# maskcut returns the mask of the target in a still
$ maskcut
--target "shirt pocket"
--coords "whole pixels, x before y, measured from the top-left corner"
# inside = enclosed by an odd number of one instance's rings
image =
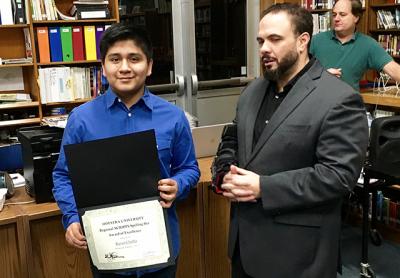
[[[163,165],[163,166],[168,168],[171,162],[172,156],[172,151],[171,144],[172,140],[168,138],[158,138],[156,139],[157,143],[157,149],[159,158]]]

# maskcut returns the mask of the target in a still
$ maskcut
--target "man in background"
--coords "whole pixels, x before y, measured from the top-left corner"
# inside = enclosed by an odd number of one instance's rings
[[[342,199],[354,186],[359,175],[366,151],[368,139],[368,130],[365,110],[361,97],[352,87],[325,71],[317,60],[309,57],[308,47],[312,36],[313,26],[311,14],[297,5],[285,3],[273,5],[265,10],[259,25],[258,39],[260,56],[264,69],[264,75],[246,86],[239,99],[234,123],[237,130],[225,132],[214,163],[216,169],[223,169],[230,154],[232,162],[236,161],[237,166],[231,164],[227,173],[223,172],[217,177],[225,175],[220,186],[224,196],[232,201],[228,249],[232,265],[232,277],[254,277],[305,278],[313,277],[336,278],[338,262]]]
[[[100,44],[103,72],[109,83],[109,87],[106,93],[74,109],[70,114],[64,134],[59,158],[53,173],[54,186],[53,194],[63,214],[63,224],[66,230],[66,241],[73,247],[87,249],[87,244],[81,228],[64,151],[65,145],[112,137],[151,129],[155,130],[162,179],[158,182],[162,207],[167,208],[169,224],[172,240],[173,259],[177,259],[180,247],[178,221],[175,206],[175,201],[185,198],[189,192],[197,183],[200,174],[195,156],[190,127],[183,111],[174,105],[152,94],[145,86],[146,77],[152,73],[152,46],[147,34],[142,30],[120,23],[112,26],[106,30]],[[150,269],[133,273],[118,273],[104,274],[93,270],[94,277],[137,277],[154,278],[175,277],[176,264],[162,269]],[[118,185],[111,185],[117,189]]]
[[[357,31],[356,26],[360,20],[363,12],[360,0],[340,0],[334,3],[332,12],[333,22],[333,30],[320,33],[314,36],[311,43],[310,53],[315,56],[328,71],[352,86],[355,90],[359,91],[359,82],[365,72],[369,69],[374,69],[378,71],[382,71],[389,75],[393,80],[400,82],[400,65],[396,63],[393,59],[374,39]]]

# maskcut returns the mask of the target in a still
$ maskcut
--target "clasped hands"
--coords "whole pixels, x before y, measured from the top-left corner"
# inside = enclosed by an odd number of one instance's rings
[[[158,189],[160,193],[161,198],[160,203],[163,208],[170,208],[173,202],[176,198],[178,190],[178,185],[176,181],[172,179],[161,179],[158,183]],[[74,247],[81,249],[87,249],[87,242],[85,237],[82,231],[81,225],[79,222],[75,222],[70,224],[67,229],[65,235],[66,240],[68,244]]]
[[[260,176],[255,173],[233,165],[231,165],[230,170],[224,177],[221,187],[224,190],[223,195],[228,198],[232,201],[243,202],[256,202],[261,195],[260,190]]]

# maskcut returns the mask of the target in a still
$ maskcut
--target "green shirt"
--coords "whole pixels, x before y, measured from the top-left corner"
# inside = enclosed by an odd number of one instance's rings
[[[393,60],[391,56],[372,38],[361,33],[356,32],[351,40],[343,44],[337,39],[335,33],[332,31],[326,31],[313,36],[310,48],[310,53],[316,57],[326,69],[331,68],[342,68],[342,75],[341,79],[357,90],[359,90],[359,82],[365,72],[369,69],[374,69],[380,72],[386,64]]]

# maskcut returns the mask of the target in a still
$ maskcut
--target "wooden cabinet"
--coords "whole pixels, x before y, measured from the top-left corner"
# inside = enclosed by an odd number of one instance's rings
[[[24,188],[17,188],[14,197],[6,202],[32,202],[27,204],[13,205],[6,205],[0,213],[0,269],[4,278],[39,278],[68,277],[87,278],[91,277],[91,273],[88,253],[84,250],[79,250],[68,246],[65,240],[65,232],[61,223],[61,213],[55,203],[46,203],[36,204],[25,192]],[[227,256],[227,232],[229,221],[229,202],[225,199],[212,193],[209,187],[211,177],[209,172],[212,158],[199,159],[199,164],[202,175],[197,187],[191,191],[187,199],[177,203],[177,212],[179,219],[181,238],[181,246],[177,274],[177,278],[230,277],[230,266]]]

